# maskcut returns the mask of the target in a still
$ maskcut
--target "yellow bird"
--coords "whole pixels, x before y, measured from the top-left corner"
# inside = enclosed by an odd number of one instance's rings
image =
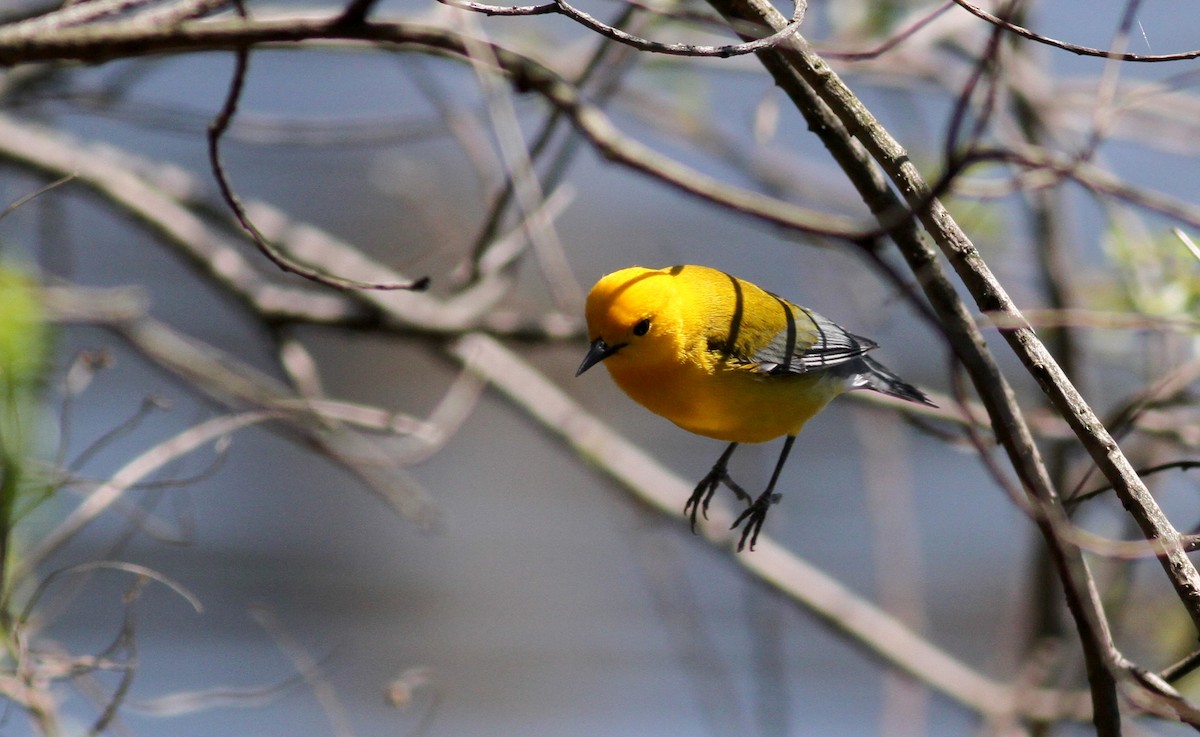
[[[600,278],[587,297],[586,318],[591,345],[575,376],[603,361],[617,385],[635,401],[688,431],[731,443],[698,485],[684,507],[694,530],[698,513],[705,513],[717,488],[723,483],[749,506],[733,523],[732,530],[745,523],[737,549],[753,548],[771,505],[780,499],[774,490],[796,436],[807,422],[839,394],[860,388],[934,406],[926,395],[865,354],[878,344],[849,332],[820,315],[766,291],[749,282],[705,266],[681,265],[656,270],[633,266]],[[766,489],[754,499],[732,480],[726,466],[738,444],[763,442],[782,436],[787,437]]]

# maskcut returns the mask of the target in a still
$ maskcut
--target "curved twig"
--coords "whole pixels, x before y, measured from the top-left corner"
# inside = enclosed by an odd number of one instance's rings
[[[988,12],[972,4],[966,0],[952,0],[960,7],[979,18],[1029,40],[1084,56],[1091,56],[1121,61],[1149,63],[1177,61],[1200,58],[1200,49],[1169,54],[1145,55],[1126,52],[1115,52],[1073,44],[1039,34]]]
[[[603,22],[565,0],[558,0],[534,6],[498,6],[464,0],[438,0],[444,4],[489,15],[503,15],[514,16],[558,13],[607,38],[647,52],[681,56],[726,58],[753,53],[776,45],[797,31],[802,22],[807,4],[806,0],[797,2],[791,21],[783,28],[763,38],[737,44],[709,45],[658,42],[635,35]]]
[[[237,107],[243,90],[248,66],[249,53],[247,47],[235,48],[235,67],[229,89],[221,110],[208,128],[207,135],[209,159],[212,171],[222,197],[246,232],[250,235],[258,250],[270,261],[282,270],[323,285],[341,289],[379,290],[386,291],[397,290],[424,291],[430,284],[430,277],[422,277],[410,283],[386,283],[365,282],[343,278],[322,272],[287,256],[270,244],[249,216],[233,189],[223,165],[220,152],[220,141],[237,111]]]
[[[861,51],[841,51],[833,49],[821,48],[820,52],[824,57],[844,61],[863,61],[877,58],[900,45],[915,35],[945,13],[954,6],[956,0],[945,0],[942,4],[922,15],[902,30],[890,34],[885,41],[872,49]]]
[[[726,58],[754,53],[777,45],[797,32],[804,16],[807,5],[806,0],[797,1],[792,18],[785,26],[763,38],[741,43],[717,46],[658,42],[642,38],[608,25],[572,5],[566,0],[555,0],[556,9],[565,16],[606,37],[644,51],[678,56]]]
[[[103,569],[116,570],[155,581],[164,585],[185,600],[197,614],[204,611],[202,603],[197,596],[180,583],[157,571],[138,564],[120,561],[96,560],[54,571],[41,580],[25,605],[18,621],[23,622],[29,618],[45,590],[58,579],[65,576],[81,574]]]

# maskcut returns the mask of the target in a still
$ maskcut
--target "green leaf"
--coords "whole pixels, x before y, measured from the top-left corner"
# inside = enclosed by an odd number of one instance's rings
[[[44,312],[36,284],[28,275],[13,267],[0,264],[0,385],[6,401],[20,401],[18,396],[34,389],[43,372],[48,352],[48,338]]]

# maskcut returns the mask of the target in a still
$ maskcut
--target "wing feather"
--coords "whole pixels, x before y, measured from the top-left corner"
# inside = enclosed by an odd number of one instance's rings
[[[753,284],[716,270],[682,266],[690,278],[697,294],[710,295],[698,304],[691,327],[697,334],[701,347],[717,360],[759,373],[774,375],[801,374],[838,368],[853,369],[848,365],[878,346],[872,340],[854,334],[809,309],[792,303]]]
[[[808,309],[771,295],[777,300],[783,310],[785,328],[758,340],[752,331],[742,333],[746,338],[729,347],[728,355],[734,360],[757,372],[776,375],[783,374],[800,374],[831,369],[856,360],[878,346],[875,342],[847,331],[839,325]],[[757,347],[752,347],[751,343],[760,343]]]

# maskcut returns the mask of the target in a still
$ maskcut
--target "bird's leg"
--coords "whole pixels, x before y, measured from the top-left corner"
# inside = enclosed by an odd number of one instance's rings
[[[735,482],[731,475],[726,474],[723,480],[724,485],[732,491],[739,500],[749,504],[753,499],[752,495]]]
[[[698,515],[702,513],[706,520],[710,502],[718,487],[723,483],[730,487],[739,498],[749,500],[749,495],[732,481],[727,470],[727,464],[738,444],[734,442],[728,446],[708,473],[698,484],[685,505],[684,511],[685,515],[690,517],[691,530],[694,534]]]
[[[740,553],[745,548],[748,538],[750,550],[753,550],[769,509],[771,505],[779,501],[781,495],[774,493],[774,489],[792,447],[796,439],[796,435],[788,435],[786,439],[768,486],[732,524],[731,529],[735,529],[740,525],[745,523],[737,548]]]

